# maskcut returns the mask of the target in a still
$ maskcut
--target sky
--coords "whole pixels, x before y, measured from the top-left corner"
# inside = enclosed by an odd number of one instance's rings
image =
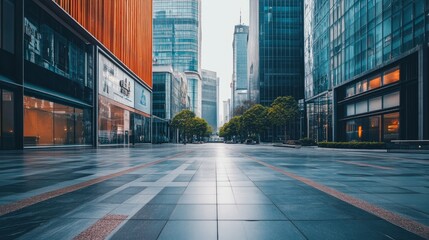
[[[202,69],[215,71],[220,79],[219,94],[219,114],[221,118],[223,114],[223,101],[231,97],[231,93],[230,84],[232,80],[233,68],[233,51],[232,46],[233,40],[234,26],[240,24],[240,10],[242,14],[242,22],[247,26],[249,22],[249,0],[202,0],[201,20],[202,22]]]

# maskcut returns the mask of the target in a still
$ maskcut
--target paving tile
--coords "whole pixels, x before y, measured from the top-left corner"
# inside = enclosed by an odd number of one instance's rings
[[[217,216],[216,207],[216,205],[176,205],[176,207],[170,217],[170,220],[216,220]]]
[[[218,205],[218,216],[219,220],[285,220],[287,219],[283,213],[274,205]]]
[[[156,240],[158,237],[161,231],[164,227],[167,221],[144,220],[128,220],[116,233],[112,234],[111,239],[116,239],[121,240],[126,239],[133,240],[131,239],[139,240],[143,239],[148,240]]]
[[[169,221],[164,228],[161,233],[158,239],[161,240],[169,240],[173,239],[178,240],[202,240],[200,239],[209,240],[213,240],[217,239],[217,232],[216,221]]]
[[[194,195],[188,194],[186,195],[182,195],[179,201],[178,200],[178,204],[216,204],[216,195],[207,195],[209,194],[201,195]]]
[[[336,221],[292,221],[295,225],[309,240],[316,239],[339,239],[337,240],[346,239],[355,240],[368,239],[383,239],[387,240],[396,239],[423,239],[391,224],[383,221],[377,220],[367,221],[369,220],[338,220]]]
[[[176,206],[168,204],[169,205],[160,205],[148,204],[144,206],[144,207],[131,217],[131,219],[153,220],[168,220]]]
[[[306,239],[291,222],[287,221],[219,221],[219,240],[235,240],[239,239],[258,240],[262,239],[267,240],[280,240],[287,239],[302,240]]]

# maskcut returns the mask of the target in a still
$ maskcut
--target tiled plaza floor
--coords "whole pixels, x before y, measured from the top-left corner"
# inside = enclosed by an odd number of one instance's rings
[[[373,152],[349,152],[303,148],[299,149],[275,148],[269,145],[254,146],[217,144],[189,145],[146,145],[140,148],[101,149],[9,152],[0,152],[0,239],[187,239],[360,239],[429,239],[429,154],[400,154]]]

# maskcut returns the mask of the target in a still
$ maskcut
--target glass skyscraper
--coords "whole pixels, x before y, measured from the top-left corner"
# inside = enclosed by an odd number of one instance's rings
[[[201,87],[202,87],[200,70],[201,50],[201,27],[200,14],[201,4],[200,0],[153,0],[153,52],[154,60],[156,65],[171,65],[174,71],[183,72],[187,73],[188,85],[188,92],[191,99],[191,109],[197,116],[201,116]]]
[[[250,15],[248,53],[249,85],[249,96],[252,101],[268,106],[279,96],[292,96],[296,99],[302,99],[304,95],[304,87],[303,18],[303,0],[250,0]]]
[[[309,0],[305,2],[305,92],[308,126],[308,136],[318,141],[388,141],[396,139],[423,139],[429,137],[427,109],[427,96],[423,92],[427,92],[428,78],[424,69],[427,64],[427,50],[429,22],[427,18],[429,5],[427,1],[419,0],[366,0],[356,1],[336,0],[332,1]]]
[[[203,81],[202,92],[203,92],[202,97],[202,118],[204,118],[212,128],[213,132],[217,132],[218,118],[218,113],[219,91],[219,79],[217,76],[216,72],[211,71],[207,70],[202,70],[202,77]]]
[[[232,95],[232,99],[233,104],[232,108],[234,109],[241,105],[244,101],[248,100],[248,85],[247,62],[247,43],[248,39],[249,27],[241,24],[235,26],[234,34],[233,47],[233,74]]]

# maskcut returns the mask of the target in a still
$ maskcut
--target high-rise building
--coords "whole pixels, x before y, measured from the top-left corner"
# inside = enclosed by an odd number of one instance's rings
[[[231,114],[230,116],[231,112],[231,99],[229,99],[224,101],[223,102],[223,121],[222,119],[223,124],[228,123],[231,118]]]
[[[0,0],[0,96],[0,149],[15,149],[60,146],[66,145],[83,146],[95,146],[106,143],[113,144],[125,144],[150,141],[150,132],[152,72],[152,34],[151,1],[139,1],[75,0],[38,1],[32,0]]]
[[[303,0],[250,0],[250,14],[249,35],[248,50],[249,92],[250,100],[268,107],[278,96],[292,96],[296,99],[302,99],[304,95],[304,85],[303,18]]]
[[[232,112],[238,107],[243,104],[244,101],[248,100],[248,85],[247,52],[247,43],[248,39],[249,27],[244,25],[240,23],[240,25],[236,25],[234,30],[233,51],[233,68],[232,101]]]
[[[174,72],[171,66],[153,66],[153,115],[163,119],[170,120],[178,113],[182,110],[187,108],[187,84],[188,82],[185,74],[178,72]]]
[[[202,87],[202,118],[204,118],[212,128],[213,132],[217,132],[218,120],[218,113],[219,91],[219,79],[216,72],[211,71],[207,70],[202,70],[202,78],[203,82]]]
[[[426,67],[428,63],[429,21],[426,17],[429,13],[429,6],[427,1],[414,0],[384,1],[366,0],[362,1],[326,0],[322,1],[308,0],[305,5],[305,92],[307,115],[308,136],[318,141],[386,141],[401,139],[429,139],[428,95],[429,79]]]
[[[190,103],[191,109],[196,115],[201,117],[201,93],[202,89],[201,70],[200,66],[201,62],[201,4],[200,0],[153,0],[153,56],[156,64],[163,65],[171,65],[174,71],[186,73],[188,81],[188,91],[191,100]]]
[[[157,65],[153,67],[153,101],[152,141],[156,143],[166,142],[170,141],[175,143],[177,140],[177,134],[176,129],[172,129],[170,125],[170,121],[175,115],[188,106],[187,101],[188,97],[187,92],[187,84],[188,82],[184,73],[174,72],[171,66],[163,66]]]

